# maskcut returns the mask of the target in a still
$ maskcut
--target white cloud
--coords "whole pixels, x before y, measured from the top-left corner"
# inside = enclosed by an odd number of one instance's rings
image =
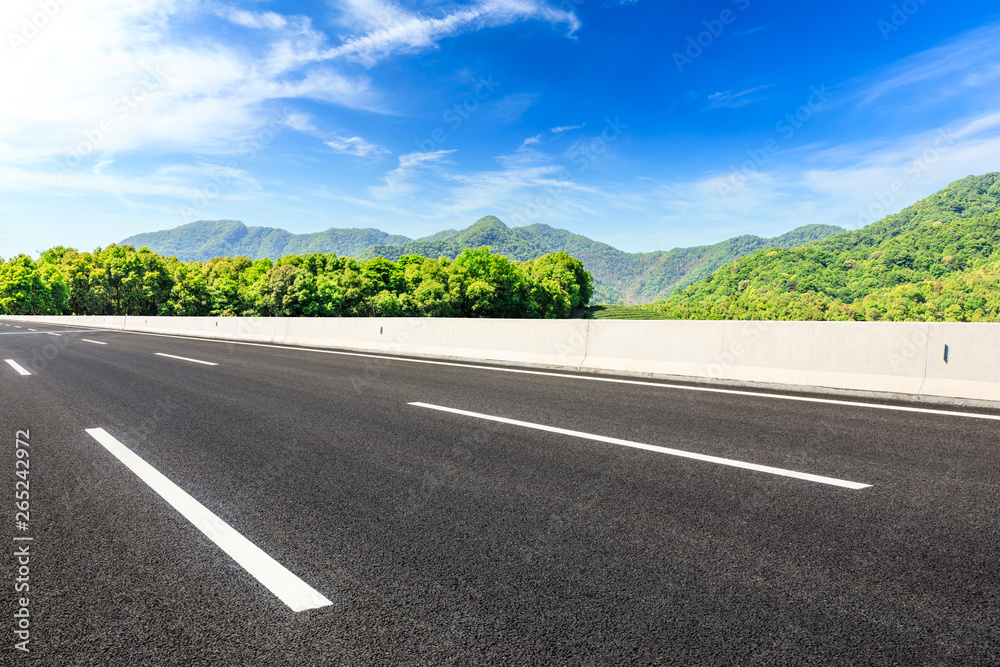
[[[516,169],[534,165],[551,163],[550,158],[541,152],[530,148],[526,148],[522,146],[513,153],[501,155],[496,158],[497,163],[506,169]]]
[[[1000,110],[996,113],[992,113],[969,121],[963,126],[954,131],[954,135],[958,138],[963,138],[975,135],[988,130],[1000,127]]]
[[[198,194],[199,188],[192,185],[196,174],[201,174],[201,181],[205,180],[203,173],[186,166],[172,174],[169,170],[157,171],[150,175],[133,177],[104,173],[102,169],[95,168],[67,173],[60,176],[50,173],[0,165],[0,186],[4,190],[17,193],[31,191],[46,193],[85,194],[96,192],[106,193],[118,198],[133,196],[164,196],[181,199],[192,198]]]
[[[446,157],[456,151],[452,149],[429,152],[417,152],[398,156],[398,167],[385,175],[383,186],[372,186],[368,189],[372,195],[379,199],[389,199],[397,196],[414,192],[416,188],[411,181],[419,171],[444,161]]]
[[[288,25],[286,18],[274,12],[253,12],[223,5],[214,8],[217,15],[237,25],[252,29],[259,29],[280,30]]]
[[[494,117],[509,123],[516,121],[530,108],[539,100],[540,95],[535,93],[514,93],[503,97],[499,99],[494,103],[491,114]]]
[[[385,155],[392,152],[387,148],[370,142],[359,136],[351,136],[333,132],[324,132],[318,129],[311,115],[299,112],[290,112],[283,118],[283,123],[286,127],[317,137],[328,147],[339,153],[362,157]]]
[[[760,101],[765,98],[752,94],[769,87],[767,86],[759,86],[734,93],[728,90],[714,93],[707,96],[709,103],[704,110],[719,108],[737,108],[751,104]]]
[[[4,162],[39,165],[53,161],[64,162],[78,152],[96,160],[127,151],[225,153],[272,122],[276,99],[308,98],[362,108],[374,107],[374,94],[367,79],[320,67],[303,69],[283,51],[308,48],[317,38],[303,20],[281,22],[256,14],[259,21],[281,31],[277,38],[258,53],[225,43],[178,39],[171,21],[189,20],[202,9],[187,0],[109,0],[95,5],[69,3],[17,53],[5,48],[0,54],[0,88],[16,96],[21,103],[0,105],[0,145]],[[36,3],[17,1],[4,6],[4,16],[33,8]]]
[[[315,133],[317,130],[312,118],[309,114],[298,112],[290,112],[285,116],[284,121],[285,125],[291,129],[307,133]]]
[[[941,45],[903,59],[889,66],[850,83],[857,87],[856,98],[862,106],[884,99],[891,104],[898,104],[902,95],[917,95],[922,104],[939,103],[958,97],[965,99],[973,94],[995,100],[1000,96],[1000,30],[1000,23],[995,23],[963,34]]]
[[[92,168],[91,172],[95,175],[102,175],[104,168],[109,166],[113,164],[114,160],[101,160]]]
[[[0,49],[0,88],[12,102],[0,106],[0,162],[40,167],[53,161],[64,162],[82,146],[92,164],[123,152],[225,154],[272,122],[275,104],[307,99],[364,110],[384,110],[370,80],[345,62],[349,60],[370,64],[393,55],[435,48],[440,40],[474,30],[535,19],[577,27],[576,16],[535,0],[487,0],[426,16],[408,12],[391,3],[368,0],[347,0],[342,3],[353,27],[336,45],[306,17],[249,11],[218,3],[204,4],[191,0],[105,0],[99,3],[56,3],[60,10],[41,27],[20,38],[21,21],[38,12],[37,0],[7,0],[0,11],[0,25],[18,36],[16,47]],[[188,25],[203,23],[207,14],[261,32],[253,41],[241,43],[190,38]],[[371,152],[371,145],[356,137],[333,137],[330,142],[348,152]],[[283,126],[310,132],[302,114],[289,108],[292,115]]]
[[[532,20],[539,20],[567,26],[567,35],[572,36],[581,26],[574,12],[554,8],[540,0],[484,0],[435,16],[426,16],[410,13],[391,3],[359,0],[347,0],[342,5],[346,15],[366,26],[368,31],[348,38],[340,45],[324,51],[321,57],[325,59],[344,58],[371,65],[395,53],[411,53],[435,47],[440,40],[463,33]]]
[[[586,123],[585,122],[577,125],[571,125],[554,127],[549,130],[556,135],[560,134],[585,127]]]
[[[322,142],[336,152],[362,157],[374,156],[387,154],[391,152],[386,148],[369,142],[360,137],[355,136],[351,137],[335,136]]]
[[[769,29],[769,28],[773,27],[773,24],[766,24],[764,25],[752,27],[742,31],[738,30],[733,32],[733,37],[741,37],[756,33],[757,32]]]
[[[364,30],[369,30],[400,24],[414,17],[411,13],[394,3],[381,0],[340,0],[337,4],[343,15],[343,23],[346,27]]]

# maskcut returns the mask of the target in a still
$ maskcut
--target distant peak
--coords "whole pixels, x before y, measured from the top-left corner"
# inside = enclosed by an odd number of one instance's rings
[[[483,217],[471,226],[470,229],[476,228],[489,227],[494,228],[498,227],[504,229],[510,229],[500,219],[493,215],[489,215]]]

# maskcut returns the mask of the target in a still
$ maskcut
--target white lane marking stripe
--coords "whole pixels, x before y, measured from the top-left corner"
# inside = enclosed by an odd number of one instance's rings
[[[6,332],[0,335],[26,335],[29,333],[42,333],[52,335],[60,335],[63,333],[80,333],[91,332],[94,330],[86,329],[64,329],[60,333],[50,332],[40,332],[31,330],[27,331],[13,332]]]
[[[100,345],[108,345],[106,344],[108,343],[89,339],[81,339],[83,338],[79,339],[84,342],[87,342]]]
[[[181,360],[187,361],[200,364],[207,365],[215,366],[219,364],[214,362],[210,362],[183,357],[164,353],[155,353],[155,355]]]
[[[102,428],[92,428],[85,431],[95,439],[235,561],[290,608],[296,612],[331,605],[329,600],[252,543],[183,490],[108,433]]]
[[[655,452],[669,455],[789,477],[856,490],[870,487],[872,485],[762,465],[657,446],[604,436],[483,414],[418,402],[411,402],[409,405],[518,426],[570,436]]]
[[[35,329],[29,328],[26,330],[34,332],[38,330]]]
[[[18,364],[15,360],[11,359],[6,359],[5,362],[15,369],[19,374],[23,376],[28,376],[32,374],[27,370]]]
[[[299,351],[412,363],[444,366],[580,380],[646,386],[659,388],[713,393],[856,407],[1000,421],[1000,415],[882,404],[823,398],[777,394],[713,387],[704,387],[618,378],[574,374],[454,362],[366,353],[250,342],[203,338],[171,334],[126,331],[114,329],[116,333],[173,338],[206,342],[269,348],[291,351]]]

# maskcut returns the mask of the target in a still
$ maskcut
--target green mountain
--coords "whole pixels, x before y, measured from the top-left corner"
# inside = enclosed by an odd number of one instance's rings
[[[204,260],[212,257],[244,255],[254,259],[312,252],[334,252],[364,260],[379,256],[395,261],[405,254],[455,258],[464,248],[485,246],[514,260],[527,261],[548,253],[564,251],[581,260],[594,277],[596,290],[593,302],[620,303],[646,303],[667,297],[675,290],[710,274],[721,266],[761,248],[793,247],[840,232],[842,228],[823,225],[808,225],[771,239],[743,235],[712,245],[644,253],[626,253],[611,246],[567,231],[540,224],[511,229],[496,217],[486,216],[465,230],[447,230],[416,240],[386,234],[374,229],[332,229],[322,233],[297,235],[278,229],[246,226],[236,221],[200,221],[173,229],[130,237],[121,243],[140,247],[144,245],[163,255],[173,255],[183,260]]]
[[[733,262],[648,309],[669,317],[707,319],[848,319],[910,321],[1000,321],[1000,172],[967,177],[897,213],[856,231],[848,231],[792,249],[758,251]]]
[[[248,227],[241,222],[233,220],[198,221],[172,229],[135,235],[123,240],[121,245],[146,246],[162,255],[174,256],[183,261],[202,261],[221,256],[245,256],[255,259],[270,258],[274,260],[289,254],[324,253],[335,252],[341,255],[355,256],[373,244],[404,243],[411,240],[404,236],[393,235],[374,229],[332,229],[322,232],[303,234],[294,234],[282,229],[263,227]]]

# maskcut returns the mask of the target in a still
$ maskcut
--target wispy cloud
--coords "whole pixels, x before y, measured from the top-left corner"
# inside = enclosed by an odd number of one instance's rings
[[[206,163],[195,165],[169,165],[144,175],[127,175],[106,173],[105,168],[111,164],[112,160],[102,160],[89,169],[76,171],[59,176],[50,173],[16,167],[0,166],[0,190],[14,193],[33,192],[76,194],[106,193],[121,201],[134,197],[168,197],[174,199],[189,199],[199,195],[206,178],[205,173],[224,171],[232,187],[218,198],[223,199],[236,199],[247,196],[249,190],[259,189],[257,181],[245,170]]]
[[[916,54],[850,83],[856,88],[856,98],[860,104],[868,104],[892,96],[894,104],[902,94],[919,95],[923,102],[941,102],[952,98],[986,94],[994,101],[1000,97],[1000,23],[994,23],[954,38],[939,46]],[[928,90],[933,90],[933,99],[929,99]]]
[[[281,30],[287,26],[288,22],[286,18],[274,12],[254,12],[223,5],[210,5],[217,15],[235,24],[246,28],[257,29]]]
[[[541,133],[530,137],[525,138],[520,147],[519,150],[525,150],[528,146],[535,145],[541,143],[542,137]]]
[[[956,138],[963,139],[967,137],[975,136],[993,129],[1000,129],[1000,111],[966,121],[964,125],[957,129],[953,133]],[[1000,156],[998,157],[998,163],[1000,163]],[[1000,164],[996,165],[1000,169]]]
[[[380,186],[373,186],[369,188],[370,193],[378,199],[387,199],[414,192],[417,188],[413,185],[412,181],[419,171],[442,162],[456,150],[452,149],[429,152],[417,152],[398,156],[398,167],[386,174],[383,179],[384,184]]]
[[[534,165],[551,163],[550,157],[540,151],[522,146],[513,153],[497,156],[496,161],[502,166],[507,169],[512,169],[521,168]]]
[[[344,58],[371,65],[390,55],[400,53],[412,53],[434,47],[440,40],[463,33],[493,27],[513,24],[529,20],[540,20],[565,25],[570,37],[580,28],[580,23],[574,12],[555,8],[543,2],[532,0],[486,0],[431,16],[411,13],[394,4],[386,2],[363,2],[349,0],[345,4],[346,14],[356,20],[361,20],[369,29],[362,33],[348,37],[340,45],[323,51],[317,56],[321,59]]]
[[[513,122],[517,120],[529,109],[538,102],[540,95],[535,93],[515,93],[503,97],[497,100],[493,105],[491,113],[492,116],[506,122]]]
[[[709,104],[705,107],[705,110],[720,108],[738,108],[766,99],[762,96],[758,96],[753,94],[770,86],[759,86],[734,93],[728,90],[714,93],[708,95],[708,100]]]
[[[566,132],[578,129],[584,128],[586,124],[585,122],[577,125],[572,125],[553,127],[549,130],[554,134],[558,135]]]
[[[384,155],[388,154],[392,151],[384,147],[371,143],[358,136],[348,137],[335,136],[322,142],[336,152],[361,157]]]
[[[742,31],[738,30],[732,33],[733,37],[741,37],[745,36],[769,29],[774,25],[772,24],[763,25],[752,27]]]
[[[460,174],[447,174],[449,184],[444,187],[439,200],[429,205],[428,212],[435,217],[448,220],[466,220],[491,212],[512,224],[530,224],[537,221],[533,216],[543,213],[548,220],[565,215],[570,216],[581,212],[592,213],[586,203],[587,198],[600,194],[597,189],[574,181],[563,166],[556,164],[525,164],[506,162],[505,168]]]

